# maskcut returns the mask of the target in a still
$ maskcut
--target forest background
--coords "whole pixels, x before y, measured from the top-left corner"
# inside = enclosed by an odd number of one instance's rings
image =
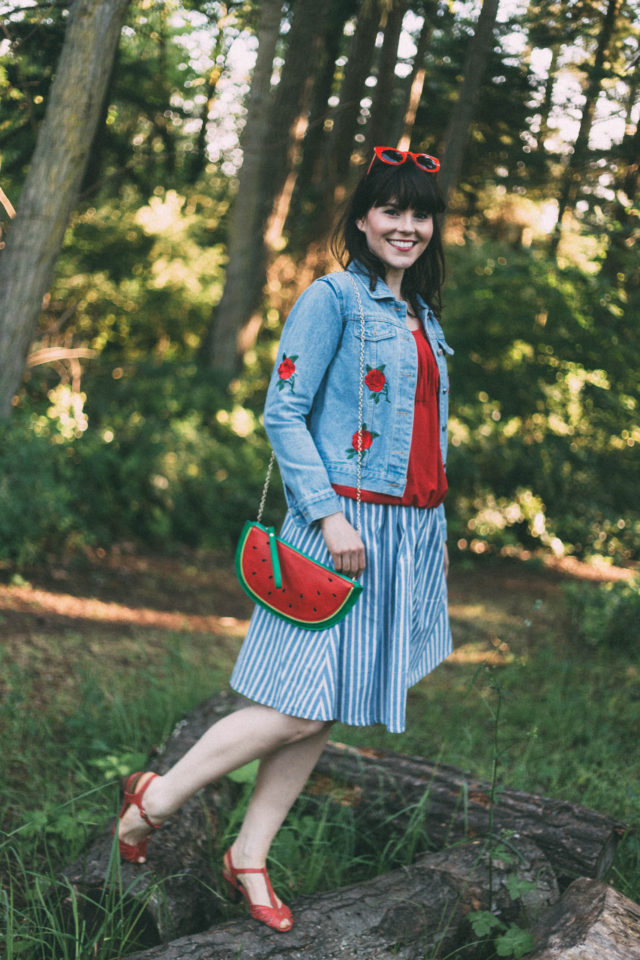
[[[450,201],[445,226],[448,272],[442,321],[453,349],[449,524],[453,550],[516,552],[540,547],[557,554],[634,566],[640,552],[638,375],[640,371],[638,217],[640,3],[636,0],[505,1],[403,0],[121,1],[96,4],[23,1],[1,3],[0,100],[1,171],[0,342],[2,357],[0,442],[0,561],[23,566],[48,555],[129,541],[162,550],[175,545],[231,548],[245,519],[255,513],[269,452],[259,418],[282,324],[293,300],[313,277],[336,267],[326,249],[332,214],[378,143],[424,150],[442,158],[441,181]],[[73,35],[68,22],[109,6],[124,22],[113,58],[93,58],[105,84],[91,138],[82,144],[81,84],[64,103],[48,97],[61,52],[80,60],[91,41],[100,45],[99,20]],[[54,229],[37,208],[67,190],[50,186],[54,155],[42,148],[45,110],[50,129],[70,132],[59,146],[80,168],[69,217]],[[22,255],[19,291],[9,286],[18,273],[9,258],[29,220],[39,231]],[[41,293],[43,250],[56,269]],[[282,505],[275,496],[269,515],[281,517]]]

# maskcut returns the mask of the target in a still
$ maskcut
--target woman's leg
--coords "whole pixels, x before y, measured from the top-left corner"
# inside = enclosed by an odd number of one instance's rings
[[[301,741],[278,748],[261,760],[254,792],[238,836],[231,849],[233,865],[237,868],[264,868],[271,844],[291,807],[304,787],[327,741],[332,723],[326,723],[315,733]],[[255,874],[244,874],[240,879],[252,903],[271,905],[263,877]]]
[[[325,730],[325,723],[286,716],[268,707],[255,705],[230,714],[213,725],[197,742],[164,776],[155,778],[146,791],[143,802],[147,816],[155,823],[161,822],[174,812],[191,796],[204,786],[252,760],[270,755],[279,748],[294,745]],[[149,832],[149,827],[142,819],[137,808],[131,805],[119,823],[119,838],[126,843],[135,844]],[[137,791],[145,782],[142,776],[136,785]]]

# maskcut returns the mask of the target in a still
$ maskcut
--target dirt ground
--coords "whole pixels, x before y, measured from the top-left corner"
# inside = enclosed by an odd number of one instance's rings
[[[102,551],[51,563],[17,574],[0,570],[0,636],[5,644],[28,641],[34,636],[76,630],[120,631],[146,629],[202,633],[238,637],[244,634],[253,605],[238,585],[231,557],[183,549],[171,555],[145,555],[127,547],[116,547],[108,552]],[[453,558],[449,587],[453,616],[457,607],[466,608],[475,603],[492,604],[518,612],[534,598],[559,598],[562,583],[575,578],[593,581],[629,578],[632,572],[607,566],[590,565],[571,559],[540,558],[533,562],[525,562],[527,558],[470,558],[463,555]]]

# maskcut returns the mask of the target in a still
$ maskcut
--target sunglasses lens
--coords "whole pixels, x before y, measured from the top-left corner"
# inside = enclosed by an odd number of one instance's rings
[[[381,159],[385,162],[393,164],[400,164],[404,159],[406,155],[397,150],[389,148],[385,148],[379,155]]]
[[[433,171],[438,169],[438,165],[433,158],[428,155],[424,154],[420,154],[415,157],[416,164],[425,170],[429,171]]]

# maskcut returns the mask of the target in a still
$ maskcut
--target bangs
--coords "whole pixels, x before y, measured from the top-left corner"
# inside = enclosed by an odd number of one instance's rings
[[[413,209],[422,213],[434,215],[445,211],[445,204],[435,181],[435,175],[426,172],[417,167],[410,159],[396,167],[381,163],[375,164],[368,177],[370,202],[369,207],[380,207],[393,201],[400,210]]]

